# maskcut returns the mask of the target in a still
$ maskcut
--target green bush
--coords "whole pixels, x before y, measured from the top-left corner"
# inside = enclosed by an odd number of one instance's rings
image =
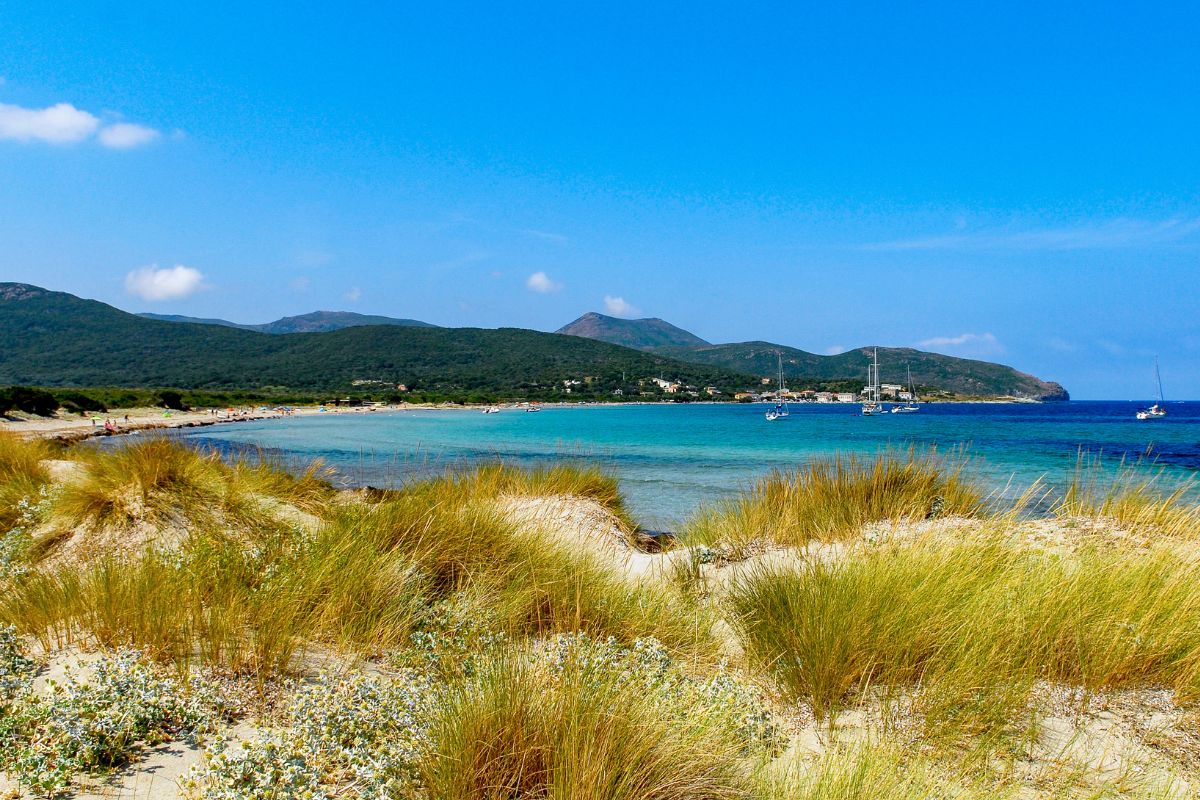
[[[156,400],[158,405],[168,409],[184,411],[188,410],[188,406],[184,402],[182,393],[172,390],[162,390],[157,393]]]
[[[13,411],[18,411],[43,416],[51,416],[61,405],[52,393],[43,390],[20,386],[10,386],[0,390],[0,414],[7,414]]]

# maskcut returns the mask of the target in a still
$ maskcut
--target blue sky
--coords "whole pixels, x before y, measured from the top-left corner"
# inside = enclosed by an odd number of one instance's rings
[[[1079,398],[1147,397],[1153,354],[1160,354],[1168,396],[1200,398],[1200,10],[1185,3],[889,4],[604,4],[526,5],[450,3],[394,8],[348,4],[310,12],[288,4],[7,4],[0,17],[0,279],[31,282],[136,309],[259,322],[320,308],[414,317],[444,325],[558,327],[588,310],[663,317],[713,341],[768,339],[822,353],[870,343],[913,346],[1003,362],[1064,384]]]

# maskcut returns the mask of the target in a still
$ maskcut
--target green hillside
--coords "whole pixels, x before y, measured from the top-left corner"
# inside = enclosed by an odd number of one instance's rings
[[[1003,396],[1049,400],[1067,400],[1069,395],[1061,385],[1043,380],[1001,364],[955,357],[907,348],[879,347],[881,383],[905,384],[907,380],[906,369],[911,369],[913,381],[919,386],[933,388],[967,396]],[[785,375],[795,388],[804,388],[803,383],[849,381],[865,384],[872,348],[861,348],[836,355],[825,356],[766,342],[746,342],[742,343],[684,347],[655,348],[655,352],[683,360],[760,376],[774,376],[777,372],[778,354],[782,354]]]
[[[574,394],[599,393],[636,385],[635,380],[662,374],[687,383],[732,389],[752,383],[754,379],[723,368],[678,362],[666,356],[642,352],[588,339],[516,329],[483,330],[385,326],[352,327],[330,332],[273,335],[216,325],[152,320],[104,304],[23,284],[0,284],[0,339],[7,344],[0,352],[0,383],[50,386],[165,386],[216,390],[272,387],[316,391],[350,391],[356,381],[379,381],[378,386],[408,385],[439,392],[486,391],[515,396],[542,396],[558,390],[564,380],[594,379],[575,388]]]

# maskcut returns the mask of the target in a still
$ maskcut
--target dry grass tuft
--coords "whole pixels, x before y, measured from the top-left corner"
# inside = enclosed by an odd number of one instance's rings
[[[1165,487],[1163,471],[1152,471],[1142,464],[1120,465],[1115,476],[1104,473],[1098,460],[1092,460],[1080,454],[1072,481],[1061,499],[1054,505],[1053,512],[1060,517],[1088,517],[1110,520],[1123,529],[1145,534],[1185,539],[1200,538],[1200,505],[1197,501],[1196,484],[1189,480],[1170,487]]]
[[[924,719],[927,736],[951,740],[1017,733],[1031,688],[1039,680],[1091,689],[1171,686],[1182,703],[1200,697],[1200,565],[1163,548],[1147,551],[1093,547],[1065,557],[1039,551],[1021,550],[987,540],[955,542],[932,540],[855,552],[836,563],[814,561],[792,571],[760,569],[730,590],[730,608],[750,660],[769,673],[788,696],[810,703],[818,719],[832,715],[863,692],[918,688],[915,710]]]
[[[35,502],[40,488],[48,484],[50,480],[50,474],[42,462],[52,456],[50,448],[44,441],[36,439],[24,439],[10,432],[0,430],[0,533],[5,532],[17,522],[21,515],[18,505],[23,499],[30,498]]]
[[[419,766],[430,796],[450,800],[529,797],[568,798],[575,800],[729,800],[748,797],[748,783],[733,720],[698,707],[667,710],[646,687],[619,671],[572,656],[552,675],[544,665],[518,651],[497,657],[484,664],[475,678],[449,691],[438,708],[430,734],[437,750]]]
[[[832,541],[858,535],[864,524],[879,521],[902,521],[952,515],[973,516],[984,510],[984,498],[980,490],[962,477],[963,462],[947,460],[932,452],[908,451],[904,453],[884,452],[867,461],[853,455],[815,461],[790,474],[777,472],[761,481],[750,493],[701,512],[688,525],[686,536],[690,540],[723,545],[736,556],[756,541],[788,546],[802,546],[813,540]]]

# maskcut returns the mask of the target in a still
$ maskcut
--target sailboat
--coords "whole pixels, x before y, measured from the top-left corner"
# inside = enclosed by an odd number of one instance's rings
[[[778,389],[777,402],[773,408],[768,410],[765,414],[766,421],[775,421],[788,418],[790,412],[786,403],[783,399],[783,395],[786,390],[783,373],[781,354],[777,354],[779,360]]]
[[[881,395],[877,347],[873,352],[873,363],[868,365],[868,385],[866,389],[867,398],[863,401],[861,412],[863,416],[871,416],[886,413],[886,409],[880,400]]]
[[[908,378],[908,394],[909,398],[905,405],[892,408],[890,412],[894,414],[901,413],[914,413],[919,411],[920,407],[916,401],[917,399],[911,375],[911,368],[907,366]]]
[[[1139,410],[1136,414],[1137,420],[1145,420],[1165,418],[1167,414],[1164,406],[1164,401],[1162,389],[1161,378],[1157,355],[1155,358],[1155,375],[1158,398],[1158,402],[1152,405],[1147,409]]]

